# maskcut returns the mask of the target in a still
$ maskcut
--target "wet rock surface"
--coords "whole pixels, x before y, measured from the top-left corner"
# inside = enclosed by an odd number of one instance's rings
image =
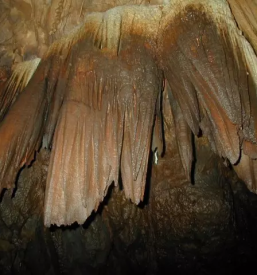
[[[145,5],[160,4],[164,1],[158,0],[110,0],[106,1],[96,0],[78,0],[74,1],[70,0],[36,0],[2,0],[0,3],[0,64],[4,61],[6,66],[10,61],[14,64],[35,58],[35,56],[42,57],[49,45],[59,38],[68,33],[82,23],[86,15],[93,12],[102,12],[117,6],[132,4],[137,5]]]
[[[230,168],[226,168],[221,160],[212,153],[206,139],[201,138],[195,141],[196,146],[193,179],[193,183],[187,182],[176,145],[172,116],[167,106],[163,106],[166,113],[164,119],[166,144],[164,157],[159,159],[158,165],[152,164],[149,170],[146,190],[145,201],[137,207],[125,198],[123,190],[112,187],[97,213],[90,216],[83,226],[58,227],[44,228],[43,223],[43,213],[44,193],[50,153],[42,149],[30,167],[22,170],[17,179],[17,189],[3,192],[0,199],[0,274],[159,274],[229,274],[240,272],[247,272],[254,268],[257,255],[257,196],[249,192],[245,186]],[[114,6],[128,3],[141,4],[156,4],[163,1],[105,1],[105,5],[97,1],[38,1],[36,7],[34,1],[12,1],[2,0],[0,6],[2,27],[1,31],[0,60],[0,91],[4,86],[11,67],[17,63],[42,55],[47,47],[64,33],[77,26],[81,21],[81,17],[92,11],[104,11]]]
[[[201,138],[196,141],[193,185],[187,181],[182,167],[174,141],[174,136],[171,130],[173,126],[171,119],[166,117],[165,123],[166,137],[166,155],[159,160],[158,166],[153,164],[149,171],[145,201],[141,205],[137,206],[126,200],[121,189],[112,187],[97,213],[94,213],[81,227],[75,224],[69,227],[59,227],[44,228],[43,223],[43,210],[44,192],[49,156],[49,152],[41,150],[32,166],[22,170],[17,181],[17,188],[14,192],[10,190],[2,194],[0,208],[0,274],[172,274],[222,274],[248,270],[252,267],[257,253],[256,240],[257,218],[257,197],[248,191],[231,170],[225,167],[221,160],[212,153],[206,140]]]

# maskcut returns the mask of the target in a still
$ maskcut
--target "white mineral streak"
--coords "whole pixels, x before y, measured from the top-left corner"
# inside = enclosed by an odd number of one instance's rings
[[[112,9],[108,11],[104,14],[104,21],[103,25],[102,25],[104,29],[102,39],[103,43],[102,48],[114,49],[118,49],[122,34],[128,34],[137,35],[143,38],[148,38],[154,41],[156,40],[159,26],[162,15],[162,6],[126,6],[122,7],[117,7]]]
[[[103,13],[93,13],[88,15],[85,19],[84,23],[79,26],[76,28],[66,36],[61,39],[54,42],[49,48],[44,57],[45,58],[67,51],[71,50],[74,45],[75,45],[81,40],[88,38],[89,35],[92,35],[96,39],[97,34],[102,22]]]
[[[247,72],[252,76],[253,82],[254,80],[254,85],[256,89],[256,94],[257,92],[257,58],[251,45],[244,37],[241,37],[241,50],[244,54],[247,66],[249,71]]]
[[[166,26],[170,24],[177,14],[183,12],[184,9],[190,5],[191,5],[197,8],[197,7],[201,7],[208,15],[208,16],[212,16],[213,18],[217,23],[220,22],[220,19],[226,19],[226,24],[230,24],[231,23],[236,26],[228,4],[226,0],[218,0],[214,1],[206,0],[170,0],[170,3],[163,6],[163,15],[164,15],[161,22],[161,29],[165,28]]]
[[[93,38],[92,41],[99,49],[104,49],[109,50],[115,53],[119,53],[120,44],[126,36],[132,34],[151,39],[152,42],[157,38],[158,30],[162,14],[162,6],[124,6],[111,9],[104,13],[93,13],[87,16],[83,24],[67,36],[53,43],[47,52],[46,56],[57,54],[63,51],[71,49],[78,41],[91,37]]]
[[[247,69],[246,73],[251,75],[257,92],[257,58],[252,47],[247,41],[238,28],[231,13],[228,3],[224,0],[218,0],[214,1],[206,0],[173,0],[162,6],[128,6],[116,7],[103,13],[93,13],[86,16],[84,23],[68,35],[52,44],[46,54],[44,58],[49,58],[49,56],[62,56],[65,60],[65,57],[80,41],[85,40],[101,50],[115,54],[119,54],[119,50],[123,42],[129,43],[129,39],[131,35],[152,43],[157,43],[161,47],[162,32],[166,30],[172,24],[175,17],[180,14],[183,16],[183,12],[190,5],[204,12],[214,22],[221,36],[227,34],[226,38],[232,42],[234,55],[236,59],[240,50],[245,59]],[[9,85],[8,89],[16,89],[25,87],[39,64],[40,58],[35,60],[24,62],[17,65],[9,81]],[[190,25],[190,14],[187,14],[185,24]],[[80,214],[84,217],[90,216],[91,210],[87,213]],[[158,161],[158,157],[155,153],[154,158],[156,164]]]
[[[36,70],[41,60],[40,58],[35,58],[35,59],[28,61],[22,62],[16,65],[15,69],[13,71],[11,76],[8,81],[8,86],[7,90],[14,90],[16,91],[18,89],[23,90],[26,86],[34,73]]]

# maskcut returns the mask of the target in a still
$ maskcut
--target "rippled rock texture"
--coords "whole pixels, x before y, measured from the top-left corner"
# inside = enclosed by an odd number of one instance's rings
[[[43,228],[43,200],[49,157],[49,152],[42,150],[31,167],[22,170],[17,183],[19,187],[14,193],[7,191],[2,198],[0,209],[0,266],[1,274],[153,274],[222,274],[250,269],[254,263],[256,255],[256,236],[257,221],[256,217],[257,199],[255,195],[250,193],[230,169],[224,168],[224,164],[212,153],[206,140],[200,138],[196,143],[195,181],[193,185],[187,181],[176,146],[172,119],[167,115],[165,120],[166,146],[166,154],[149,172],[147,184],[147,195],[144,202],[138,207],[127,200],[120,188],[112,188],[100,209],[81,226]],[[165,106],[168,113],[169,106]]]
[[[254,92],[257,72],[251,62],[256,59],[256,17],[252,15],[246,20],[249,11],[256,12],[255,1],[246,0],[244,8],[238,0],[227,0],[239,29],[229,32],[226,22],[218,29],[218,15],[205,13],[203,8],[185,8],[175,16],[171,16],[175,9],[168,9],[163,6],[138,10],[134,7],[112,11],[87,17],[93,12],[102,12],[116,6],[131,4],[145,7],[171,2],[183,7],[183,3],[178,1],[126,1],[52,0],[0,0],[1,39],[0,44],[0,119],[1,121],[26,85],[42,57],[45,62],[38,70],[30,85],[31,94],[27,94],[20,103],[20,108],[10,123],[1,122],[0,129],[4,126],[14,134],[0,141],[1,155],[6,156],[1,167],[11,177],[3,177],[0,186],[14,189],[4,189],[0,198],[0,274],[214,274],[246,273],[255,268],[257,253],[257,198],[238,177],[232,168],[244,156],[243,163],[236,171],[252,190],[256,189],[255,174],[255,113]],[[66,129],[71,129],[72,140],[77,140],[80,127],[76,127],[72,115],[79,119],[86,117],[92,127],[103,120],[103,114],[87,112],[80,114],[77,106],[93,104],[96,111],[101,102],[101,96],[84,98],[79,81],[87,77],[88,91],[100,91],[94,69],[105,81],[103,85],[113,92],[119,86],[120,98],[115,92],[114,101],[106,105],[106,114],[110,114],[111,106],[113,112],[106,128],[115,131],[120,117],[126,117],[120,125],[127,138],[116,140],[116,136],[105,144],[111,134],[106,130],[107,139],[99,140],[95,148],[101,148],[101,157],[108,147],[114,154],[106,154],[104,169],[95,175],[106,175],[100,187],[109,175],[105,167],[111,163],[115,168],[111,175],[117,186],[107,184],[98,198],[86,203],[90,210],[80,219],[72,215],[78,196],[66,205],[68,211],[58,210],[62,200],[62,180],[56,171],[51,178],[52,187],[58,182],[61,190],[47,192],[47,175],[64,161],[68,172],[70,167],[80,175],[80,163],[68,158],[70,152],[80,155],[80,150],[71,141],[69,146],[57,147],[56,159],[51,160],[53,134],[56,124],[58,111],[64,96],[59,91],[76,87],[65,97],[66,103],[59,121],[56,140],[64,140],[56,144],[64,145],[70,136]],[[40,115],[41,125],[26,104],[36,99],[39,93],[43,103],[54,103]],[[74,30],[87,18],[93,18],[85,35],[82,31],[73,39],[52,43]],[[93,171],[99,155],[90,147],[90,140],[95,141],[103,132],[91,130],[87,145],[95,152],[84,151],[96,158],[88,167]],[[33,134],[37,131],[41,135],[45,121],[49,122],[43,147],[38,139],[33,140]],[[72,197],[76,181],[70,176],[67,194]],[[145,181],[140,179],[135,191],[129,184],[134,181],[136,170]],[[116,118],[115,113],[118,109],[116,101],[129,103]],[[137,135],[136,141],[131,146],[129,134],[132,128]],[[125,146],[124,153],[119,155],[113,148],[116,141],[118,150]],[[245,46],[248,52],[240,51],[235,47],[236,43]],[[149,146],[153,130],[153,152],[147,151]],[[162,72],[176,93],[171,94]],[[121,178],[118,160],[121,156],[123,174]],[[19,118],[28,113],[28,119],[19,124]],[[75,220],[79,221],[69,226],[59,226],[49,224],[70,224]],[[93,183],[99,184],[100,180],[90,174]],[[10,149],[3,145],[13,139]],[[202,33],[203,42],[199,43],[199,29]],[[91,41],[79,44],[85,36]],[[205,82],[204,78],[209,72],[212,77]],[[147,160],[142,167],[138,164],[141,159]],[[23,70],[18,66],[23,62],[27,62]],[[158,162],[156,158],[155,145],[159,151]],[[49,206],[48,211],[44,210],[44,200]],[[99,53],[104,47],[104,61]],[[13,79],[14,86],[8,84],[9,78]],[[17,127],[22,134],[15,137]],[[27,127],[32,134],[27,136],[25,131]],[[92,48],[91,39],[99,49]],[[219,50],[224,46],[224,53],[219,55]],[[45,84],[51,92],[45,94]],[[164,137],[164,148],[162,152],[162,133]],[[234,92],[226,97],[227,89]],[[26,143],[33,143],[32,148],[26,147]],[[222,94],[217,98],[213,90]],[[224,61],[229,67],[219,66]],[[121,27],[123,36],[117,36]],[[59,160],[62,150],[67,150]],[[39,151],[34,159],[34,150]],[[251,173],[246,172],[245,167],[250,169]],[[116,51],[108,53],[109,48]],[[138,128],[144,129],[138,134]],[[27,161],[28,167],[22,167]],[[55,217],[50,216],[55,210]],[[35,97],[34,90],[39,91]],[[11,166],[6,165],[10,159]],[[96,212],[90,214],[95,207]],[[222,157],[215,155],[213,150]]]

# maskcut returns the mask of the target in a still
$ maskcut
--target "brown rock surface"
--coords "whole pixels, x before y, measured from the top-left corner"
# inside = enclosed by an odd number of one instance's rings
[[[254,267],[257,254],[257,196],[250,193],[230,168],[224,167],[222,160],[213,154],[206,138],[194,139],[195,145],[193,156],[193,183],[189,182],[181,161],[177,144],[174,122],[168,100],[163,103],[165,142],[165,153],[163,158],[159,158],[158,164],[150,164],[144,202],[137,206],[125,199],[124,190],[112,187],[98,210],[81,226],[74,224],[69,227],[58,227],[44,228],[43,223],[43,207],[45,186],[50,154],[47,150],[42,149],[30,167],[22,169],[17,178],[16,189],[5,191],[0,197],[0,274],[215,274],[229,274],[237,272],[246,272]],[[21,61],[30,59],[36,56],[41,57],[52,42],[78,25],[86,14],[93,11],[103,11],[117,5],[130,4],[157,4],[161,1],[122,0],[98,1],[81,0],[73,1],[69,0],[65,1],[1,0],[0,5],[0,92],[6,81],[10,68]]]

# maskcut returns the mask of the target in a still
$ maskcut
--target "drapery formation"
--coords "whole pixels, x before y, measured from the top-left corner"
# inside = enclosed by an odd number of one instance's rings
[[[231,9],[227,1],[188,0],[184,1],[176,0],[165,6],[127,6],[114,8],[104,13],[95,13],[88,15],[81,27],[62,39],[53,43],[38,66],[36,60],[30,72],[20,69],[18,74],[15,70],[5,90],[1,91],[0,158],[0,188],[14,188],[15,179],[20,168],[31,163],[35,153],[42,146],[51,150],[51,157],[49,166],[45,197],[45,225],[56,224],[70,224],[76,221],[81,224],[102,201],[111,183],[118,184],[120,171],[126,197],[138,204],[143,198],[150,148],[162,152],[161,94],[165,77],[169,84],[169,99],[173,110],[177,142],[184,170],[190,181],[193,156],[192,134],[207,136],[213,150],[222,157],[229,160],[240,177],[244,180],[251,191],[257,192],[256,142],[257,134],[256,94],[257,90],[257,61],[254,36],[248,43],[246,38],[256,34],[255,18],[251,17],[251,24],[246,19],[247,13],[238,1],[229,1]],[[32,77],[25,89],[21,91],[32,73]],[[231,10],[241,11],[233,17]],[[244,37],[239,28],[246,33]]]
[[[257,188],[255,174],[256,152],[256,85],[257,81],[256,72],[256,56],[252,47],[238,28],[228,5],[223,1],[197,1],[188,1],[184,2],[175,1],[173,6],[161,22],[158,46],[161,58],[161,64],[174,96],[183,112],[184,117],[195,136],[201,133],[208,137],[212,149],[222,157],[227,158],[234,167],[238,174],[246,183],[249,189],[256,192]],[[245,20],[243,16],[239,18]]]

